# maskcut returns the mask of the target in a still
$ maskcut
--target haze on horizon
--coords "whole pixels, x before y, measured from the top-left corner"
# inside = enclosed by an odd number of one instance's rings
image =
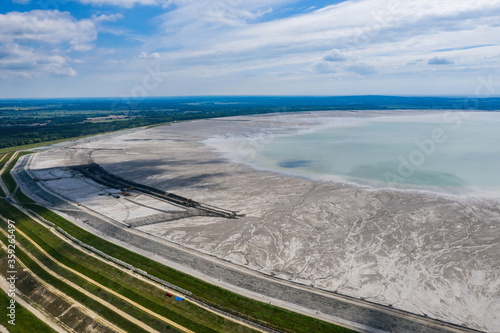
[[[457,95],[487,97],[500,95],[500,46],[497,39],[500,34],[500,0],[446,0],[437,2],[429,0],[390,1],[376,0],[323,1],[283,0],[252,1],[232,0],[5,0],[0,11],[0,98],[89,97],[131,97],[206,95]]]

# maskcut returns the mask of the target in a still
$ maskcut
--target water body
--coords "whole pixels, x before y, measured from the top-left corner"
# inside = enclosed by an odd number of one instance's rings
[[[353,118],[331,119],[331,123],[310,129],[306,132],[277,136],[268,140],[248,162],[261,169],[271,170],[316,179],[346,181],[377,187],[424,190],[435,190],[454,194],[467,193],[496,194],[500,192],[500,112],[448,113],[411,116],[388,116],[369,118]]]

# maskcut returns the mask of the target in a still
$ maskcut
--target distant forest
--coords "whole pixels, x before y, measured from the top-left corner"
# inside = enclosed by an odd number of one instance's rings
[[[500,110],[500,98],[486,98],[482,99],[470,98],[365,96],[345,96],[343,97],[205,97],[149,98],[136,101],[110,98],[102,99],[88,99],[0,100],[0,148],[5,148],[84,136],[131,128],[185,120],[280,112],[335,110],[451,109],[460,110],[484,110],[493,111]],[[120,119],[106,118],[111,116],[120,116]]]

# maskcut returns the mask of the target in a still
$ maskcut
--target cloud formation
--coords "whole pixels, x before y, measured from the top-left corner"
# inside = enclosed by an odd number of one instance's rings
[[[94,21],[90,20],[82,20],[78,21],[73,18],[70,13],[57,11],[35,10],[23,13],[17,12],[12,12],[4,15],[0,13],[0,41],[7,43],[40,42],[40,43],[53,44],[68,43],[71,48],[77,49],[88,48],[89,44],[96,39],[97,33]]]
[[[146,52],[141,52],[139,56],[139,58],[144,59],[157,59],[161,57],[159,53],[156,52],[149,54]]]
[[[47,74],[76,76],[76,71],[69,65],[72,61],[69,52],[85,52],[94,49],[93,43],[97,38],[98,23],[109,21],[113,22],[121,18],[121,14],[105,15],[95,15],[89,19],[77,20],[68,12],[61,12],[57,10],[33,10],[28,12],[12,12],[0,15],[0,34],[1,50],[0,65],[2,77],[17,76],[29,77],[34,75]]]
[[[0,78],[5,79],[14,76],[19,76],[29,78],[44,73],[50,73],[51,75],[74,76],[77,74],[75,70],[71,68],[68,58],[66,56],[54,53],[46,52],[36,52],[32,49],[15,44],[0,45]]]
[[[322,1],[281,0],[73,0],[73,5],[85,8],[79,15],[57,11],[28,11],[24,13],[11,12],[0,15],[0,40],[6,52],[14,52],[15,47],[53,62],[53,67],[38,67],[41,71],[64,72],[73,66],[83,75],[82,67],[97,77],[104,77],[111,82],[140,82],[146,66],[154,61],[172,81],[172,85],[158,88],[156,95],[213,94],[355,94],[398,93],[421,94],[431,92],[472,94],[474,89],[472,81],[483,73],[500,71],[498,37],[500,33],[500,0],[445,0],[437,2],[432,0],[399,0],[388,2],[384,0],[333,0],[329,6]],[[120,90],[108,94],[121,95]]]
[[[189,1],[161,17],[162,31],[151,40],[153,45],[174,45],[177,50],[169,51],[167,57],[177,67],[186,70],[188,66],[203,66],[210,72],[211,59],[218,59],[229,67],[234,63],[234,72],[246,71],[257,66],[268,67],[269,71],[275,71],[278,58],[283,63],[295,63],[297,72],[312,65],[317,73],[329,73],[336,72],[345,77],[349,72],[353,75],[386,74],[408,72],[408,62],[420,67],[417,59],[427,58],[430,51],[449,46],[459,49],[465,44],[469,45],[477,40],[491,41],[495,32],[500,32],[495,20],[500,19],[500,0],[472,2],[465,0],[435,2],[430,0],[396,2],[390,3],[380,0],[344,1],[344,2],[290,17],[269,21],[252,23],[242,20],[228,28],[223,27],[225,21],[221,19],[218,26],[210,26],[202,15],[203,1],[194,4]],[[345,62],[343,66],[322,63]],[[471,60],[470,65],[477,66],[477,59]],[[239,5],[238,10],[247,10],[244,5]],[[219,75],[222,71],[213,71],[214,75]],[[490,32],[484,35],[485,26]],[[434,56],[440,61],[438,51]]]

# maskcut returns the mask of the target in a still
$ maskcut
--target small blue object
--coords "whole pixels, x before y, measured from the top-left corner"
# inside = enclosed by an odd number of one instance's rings
[[[184,299],[180,297],[176,297],[175,300],[180,301],[182,301]]]

